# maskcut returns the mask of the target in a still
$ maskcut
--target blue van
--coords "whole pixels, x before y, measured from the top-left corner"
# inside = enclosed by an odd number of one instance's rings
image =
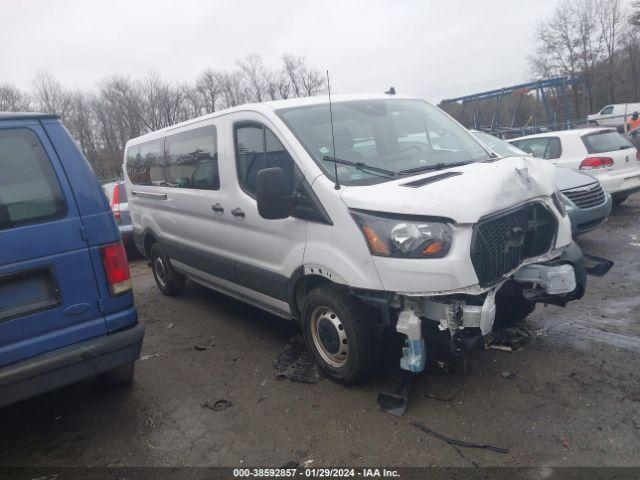
[[[0,113],[0,406],[91,377],[99,376],[110,383],[130,382],[133,378],[134,363],[139,357],[144,330],[137,320],[127,259],[111,210],[90,166],[57,116],[31,113]]]

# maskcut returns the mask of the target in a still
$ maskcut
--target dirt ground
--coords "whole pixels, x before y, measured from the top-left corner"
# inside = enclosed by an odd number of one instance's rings
[[[606,226],[579,239],[584,251],[614,260],[616,264],[607,277],[590,279],[586,297],[564,309],[540,306],[525,324],[535,337],[519,351],[478,350],[468,353],[466,382],[464,372],[426,374],[417,381],[406,415],[400,419],[381,412],[376,403],[376,393],[393,388],[394,376],[390,373],[361,386],[346,388],[324,379],[315,385],[276,380],[272,361],[297,331],[297,326],[191,283],[181,298],[162,297],[144,260],[132,263],[134,288],[141,321],[147,329],[143,350],[133,386],[108,389],[88,381],[0,409],[0,466],[123,466],[282,465],[291,460],[310,466],[334,465],[465,466],[475,463],[484,466],[640,466],[640,392],[638,366],[640,352],[640,193],[614,213]],[[417,421],[436,431],[462,440],[508,447],[507,455],[484,450],[456,449],[417,430],[411,423]],[[221,412],[202,407],[219,399],[229,400],[233,406]],[[431,398],[454,393],[464,382],[464,387],[451,402]],[[196,351],[195,345],[211,348]]]

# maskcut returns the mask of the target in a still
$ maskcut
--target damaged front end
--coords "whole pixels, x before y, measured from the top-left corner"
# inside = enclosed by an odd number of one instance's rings
[[[466,330],[474,330],[483,336],[487,335],[492,331],[496,317],[503,308],[508,311],[508,307],[511,302],[527,302],[532,305],[540,303],[564,306],[570,301],[582,298],[586,287],[586,273],[582,251],[575,243],[571,243],[554,258],[540,263],[530,263],[515,270],[512,274],[489,287],[485,287],[480,294],[457,293],[439,296],[403,296],[396,326],[396,331],[407,336],[400,363],[400,367],[405,370],[416,373],[424,370],[427,357],[422,325],[423,321],[437,322],[439,330],[448,331],[451,337],[451,353],[459,355],[464,347],[462,332]],[[500,295],[502,288],[506,294]]]

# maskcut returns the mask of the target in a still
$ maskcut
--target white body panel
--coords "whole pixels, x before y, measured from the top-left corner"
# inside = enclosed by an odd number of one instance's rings
[[[256,278],[240,285],[214,273],[215,268],[230,268],[236,271],[256,269],[264,274],[263,282],[293,279],[300,269],[311,275],[311,267],[323,269],[322,275],[336,282],[359,288],[426,296],[464,290],[482,292],[469,255],[473,225],[484,216],[531,202],[543,202],[557,219],[559,229],[550,256],[559,255],[559,249],[571,243],[570,221],[556,210],[550,196],[553,192],[554,166],[525,157],[516,157],[454,168],[460,175],[417,188],[409,188],[402,184],[441,173],[437,171],[366,186],[343,186],[337,190],[274,110],[283,107],[327,102],[325,97],[244,106],[213,114],[130,141],[126,149],[151,139],[212,123],[217,128],[220,190],[211,190],[133,185],[124,167],[127,191],[140,193],[129,197],[134,229],[141,236],[149,232],[179,249],[189,250],[191,255],[176,261],[178,269],[202,283],[287,313],[286,302],[257,291]],[[266,220],[259,216],[255,199],[242,190],[237,179],[233,126],[236,122],[256,121],[269,128],[283,144],[329,216],[331,224],[303,220],[292,217],[280,220]],[[436,259],[407,259],[378,257],[371,254],[361,230],[350,214],[351,209],[407,215],[447,218],[452,223],[453,239],[451,249],[445,257]],[[245,213],[244,218],[233,217],[229,212],[238,207]],[[224,213],[213,213],[212,204],[223,205]],[[335,101],[374,97],[344,97]],[[158,198],[145,198],[143,194],[155,194]]]
[[[583,140],[583,136],[607,130],[600,128],[588,128],[531,135],[517,138],[509,141],[514,142],[527,139],[540,139],[554,137],[560,139],[562,152],[559,158],[547,160],[559,167],[570,169],[591,175],[598,179],[607,193],[614,194],[640,188],[640,163],[636,159],[636,149],[632,148],[607,152],[590,154]],[[586,157],[611,157],[614,162],[613,167],[587,170],[580,170],[580,164]]]
[[[587,116],[587,122],[600,126],[623,127],[629,116],[635,111],[640,111],[640,103],[632,103],[630,104],[614,104],[605,106],[598,112]]]

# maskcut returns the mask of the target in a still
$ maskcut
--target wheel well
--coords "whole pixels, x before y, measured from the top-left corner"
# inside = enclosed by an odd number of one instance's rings
[[[293,306],[295,318],[300,318],[302,306],[306,294],[315,288],[323,284],[330,283],[335,283],[325,277],[318,275],[307,275],[300,278],[296,284],[294,290]]]
[[[157,240],[153,234],[149,233],[147,233],[144,237],[144,241],[143,241],[145,257],[149,258],[149,253],[152,245],[157,242]]]

